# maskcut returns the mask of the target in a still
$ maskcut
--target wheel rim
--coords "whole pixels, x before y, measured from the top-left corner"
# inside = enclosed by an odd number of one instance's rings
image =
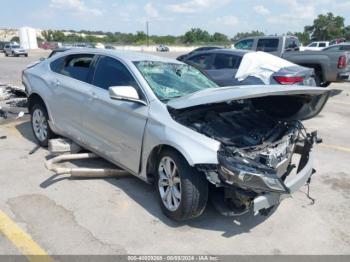
[[[37,137],[39,141],[43,141],[46,140],[47,136],[47,131],[48,127],[47,120],[45,115],[41,109],[35,109],[33,113],[32,120],[33,129],[36,137]]]
[[[159,177],[158,182],[158,186],[160,195],[163,203],[166,208],[171,211],[175,211],[179,206],[181,202],[181,183],[180,176],[178,172],[178,169],[174,161],[170,157],[166,156],[161,159],[158,170]]]

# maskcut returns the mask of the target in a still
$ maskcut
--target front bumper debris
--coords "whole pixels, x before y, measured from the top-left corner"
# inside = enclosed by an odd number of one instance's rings
[[[257,197],[253,201],[253,212],[257,212],[263,209],[267,209],[280,203],[280,201],[288,197],[293,193],[299,189],[304,185],[305,185],[313,173],[313,153],[309,152],[308,160],[305,166],[294,176],[289,179],[289,176],[284,183],[291,193],[287,194],[272,193],[266,193]]]

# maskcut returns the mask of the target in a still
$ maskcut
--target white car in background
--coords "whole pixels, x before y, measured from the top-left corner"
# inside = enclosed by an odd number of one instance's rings
[[[300,51],[319,51],[329,46],[329,42],[327,41],[316,41],[318,42],[313,42],[308,45],[304,47],[300,47]]]

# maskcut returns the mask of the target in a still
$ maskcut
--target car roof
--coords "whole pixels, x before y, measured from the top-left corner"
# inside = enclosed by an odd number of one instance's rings
[[[240,56],[242,56],[247,53],[252,52],[254,52],[250,50],[236,49],[225,49],[221,48],[223,49],[216,49],[200,51],[193,53],[193,55],[191,55],[191,57],[196,55],[205,54],[232,54]]]
[[[77,49],[73,48],[64,52],[64,55],[75,54],[93,54],[111,56],[130,62],[139,61],[154,61],[165,62],[182,64],[183,63],[175,59],[168,58],[144,53],[140,52],[129,51],[119,50],[103,49],[85,48],[81,48]]]

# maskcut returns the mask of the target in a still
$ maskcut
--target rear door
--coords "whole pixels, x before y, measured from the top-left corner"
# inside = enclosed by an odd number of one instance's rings
[[[89,87],[88,80],[94,55],[92,54],[73,54],[75,55],[70,55],[54,60],[50,65],[52,71],[55,72],[50,79],[50,83],[53,94],[52,98],[50,102],[51,110],[55,124],[62,132],[75,139],[81,141],[84,131],[82,125],[82,112],[86,110],[88,106],[88,95]]]
[[[99,56],[94,67],[94,72],[89,90],[88,109],[83,115],[84,129],[88,136],[87,144],[111,161],[135,173],[139,173],[139,168],[143,137],[145,127],[148,115],[148,106],[133,102],[110,99],[108,88],[112,86],[133,86],[138,92],[140,98],[146,102],[146,98],[139,84],[133,75],[125,65],[120,61],[114,58],[106,56]]]
[[[234,54],[216,53],[214,58],[211,67],[207,70],[206,71],[210,78],[220,86],[225,86],[236,85],[239,83],[238,82],[235,78],[236,73],[240,64],[242,57]]]

